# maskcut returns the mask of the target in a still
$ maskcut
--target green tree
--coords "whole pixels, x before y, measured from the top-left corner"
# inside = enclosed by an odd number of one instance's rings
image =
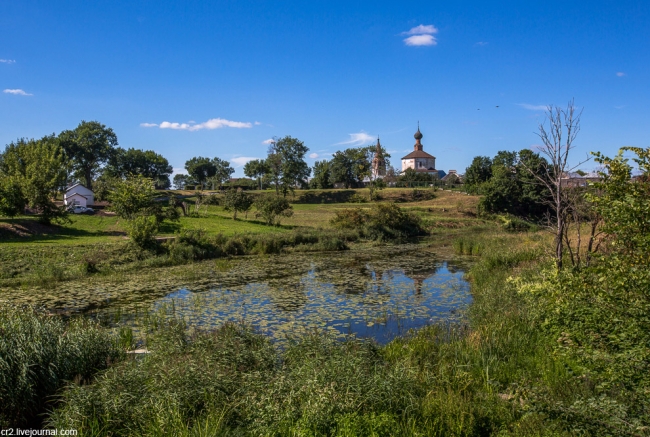
[[[115,148],[118,144],[117,137],[112,129],[96,121],[83,121],[73,130],[69,130],[62,132],[59,136],[62,146],[68,156],[71,160],[74,170],[80,179],[83,179],[87,188],[92,189],[92,182],[103,164],[108,162],[115,152]]]
[[[331,165],[330,161],[323,160],[321,161],[317,161],[315,162],[312,170],[313,176],[312,180],[310,182],[310,187],[316,189],[326,189],[334,187],[331,182],[331,173],[330,169]]]
[[[116,183],[109,197],[111,203],[110,208],[113,211],[120,217],[128,220],[132,220],[141,215],[151,215],[146,213],[153,207],[156,194],[155,187],[153,181],[140,175],[138,175]]]
[[[171,186],[169,177],[174,170],[167,159],[151,150],[145,151],[132,148],[125,150],[121,148],[116,148],[114,154],[109,160],[105,173],[113,177],[122,178],[139,175],[153,180],[156,188],[161,189],[167,189]]]
[[[259,185],[259,189],[262,190],[262,181],[265,176],[269,173],[269,169],[267,164],[265,160],[255,159],[257,160],[252,160],[246,163],[244,167],[244,174],[248,177],[252,178],[257,179]]]
[[[223,185],[223,183],[229,181],[230,177],[234,173],[234,169],[230,166],[229,162],[221,159],[215,156],[212,161],[214,168],[214,175],[210,178],[212,182],[212,188],[214,189],[217,183],[220,189]]]
[[[336,151],[330,165],[330,173],[331,177],[330,181],[333,183],[343,183],[346,188],[361,186],[364,178],[371,172],[371,164],[366,153],[366,148],[350,148],[343,151]]]
[[[47,224],[54,220],[66,220],[66,213],[64,208],[56,206],[53,198],[65,183],[67,178],[67,160],[57,138],[53,135],[44,137],[39,140],[28,140],[22,139],[8,145],[5,150],[0,161],[0,174],[3,178],[8,178],[13,186],[20,186],[21,194],[16,195],[26,200],[28,205],[39,212],[41,221]]]
[[[185,168],[188,173],[196,182],[196,183],[201,185],[201,189],[203,189],[208,179],[214,177],[217,170],[214,162],[208,158],[204,157],[194,157],[185,162]]]
[[[190,175],[182,174],[176,174],[173,179],[173,184],[175,189],[177,190],[181,190],[185,189],[185,186],[191,184],[193,180]]]
[[[524,149],[519,152],[501,151],[491,160],[492,164],[490,171],[491,175],[490,179],[480,184],[480,189],[483,196],[479,204],[479,208],[482,212],[501,213],[507,213],[536,219],[540,219],[549,211],[550,193],[545,185],[540,183],[539,179],[545,178],[547,167],[547,161],[538,154],[528,149]]]
[[[7,217],[12,218],[23,213],[25,205],[27,204],[27,199],[24,197],[21,185],[16,177],[6,176],[0,175],[0,215]]]
[[[603,230],[613,238],[611,247],[619,253],[629,258],[630,265],[650,265],[650,211],[650,148],[623,147],[615,158],[609,158],[599,153],[594,153],[597,162],[603,166],[604,170],[600,174],[603,180],[595,184],[596,191],[587,194],[588,200],[592,202],[594,208],[602,218],[604,223]],[[632,179],[632,167],[627,159],[623,159],[623,152],[632,152],[637,155],[633,160],[636,164],[640,174]]]
[[[293,210],[286,197],[272,196],[265,195],[258,198],[254,203],[254,205],[257,211],[256,216],[262,218],[267,225],[279,225],[282,217],[291,217],[293,214]]]
[[[470,166],[465,169],[465,184],[469,187],[475,188],[488,181],[492,176],[492,159],[486,156],[478,156],[474,157]]]
[[[247,193],[240,189],[230,189],[226,191],[223,202],[224,210],[233,212],[233,219],[236,220],[238,212],[247,212],[253,204],[253,198]]]
[[[290,136],[286,136],[280,139],[275,139],[275,142],[270,145],[267,160],[270,178],[274,181],[277,196],[281,192],[284,197],[289,191],[293,192],[296,185],[304,186],[311,172],[309,167],[304,158],[309,149],[305,146],[303,142]]]

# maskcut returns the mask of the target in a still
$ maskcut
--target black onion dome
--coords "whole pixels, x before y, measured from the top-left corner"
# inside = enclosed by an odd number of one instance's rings
[[[417,140],[421,140],[423,138],[423,134],[420,131],[418,126],[418,129],[416,133],[414,134],[414,138]]]

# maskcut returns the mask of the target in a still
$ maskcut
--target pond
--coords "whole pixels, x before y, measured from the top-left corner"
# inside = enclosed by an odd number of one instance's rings
[[[446,262],[440,262],[431,270],[407,274],[399,268],[380,271],[367,264],[365,271],[341,271],[319,270],[315,266],[309,270],[281,280],[250,283],[239,287],[216,288],[206,291],[195,291],[185,288],[173,292],[155,302],[154,309],[162,309],[186,320],[189,325],[209,328],[218,326],[227,321],[242,321],[277,340],[297,337],[310,332],[326,331],[338,337],[352,335],[371,338],[380,343],[386,343],[410,329],[441,321],[458,321],[471,300],[468,284],[462,278],[463,272]]]
[[[138,274],[108,276],[91,281],[62,283],[47,289],[16,290],[2,294],[11,301],[42,306],[50,311],[66,314],[82,314],[110,321],[111,326],[131,326],[138,337],[147,326],[151,315],[183,318],[190,327],[208,328],[217,327],[227,321],[245,322],[280,343],[307,333],[326,332],[341,338],[351,335],[373,339],[382,345],[412,329],[439,322],[459,323],[472,299],[469,285],[463,278],[467,265],[462,259],[441,259],[434,248],[414,244],[408,245],[372,247],[353,251],[323,253],[296,253],[280,255],[241,257],[206,261],[190,265],[146,270]]]

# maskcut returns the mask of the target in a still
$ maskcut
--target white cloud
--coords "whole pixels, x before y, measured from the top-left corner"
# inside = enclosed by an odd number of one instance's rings
[[[317,153],[311,153],[309,156],[309,158],[314,159],[318,158],[319,156],[319,154]]]
[[[480,41],[475,44],[477,46],[484,46],[488,45],[488,42],[482,41]]]
[[[626,76],[626,73],[622,72],[618,72],[617,71],[616,76],[621,77]]]
[[[261,122],[257,121],[256,122],[255,120],[254,125],[259,126],[257,125],[261,125]]]
[[[546,111],[547,109],[547,105],[535,105],[523,103],[517,105],[525,109],[536,111]]]
[[[412,28],[408,31],[402,33],[402,35],[412,35],[404,39],[405,44],[408,46],[429,46],[437,44],[437,40],[433,35],[438,33],[438,29],[433,25],[423,25],[421,24],[417,26]]]
[[[0,63],[12,64],[16,62],[15,60],[5,59],[0,59]]]
[[[260,159],[262,158],[254,157],[235,157],[237,158],[232,158],[230,161],[235,164],[236,164],[236,167],[240,167],[244,165],[248,162],[252,160]]]
[[[275,140],[271,138],[272,139],[269,139],[262,141],[262,144],[266,144],[269,145],[274,143],[275,141]]]
[[[376,140],[375,137],[368,134],[364,132],[355,133],[349,134],[350,140],[334,144],[337,145],[347,145],[358,146],[365,145]]]
[[[413,35],[430,34],[434,34],[438,33],[438,29],[433,25],[422,25],[422,24],[412,28],[408,31],[406,32],[402,32],[402,35]]]
[[[428,46],[437,45],[437,40],[431,35],[426,34],[424,35],[413,35],[403,40],[407,46]]]
[[[187,175],[188,174],[185,168],[175,168],[174,166],[172,174],[172,179],[174,175],[179,174],[183,174]]]
[[[32,96],[33,94],[27,93],[23,90],[21,89],[4,89],[3,92],[6,93],[16,95],[28,96]]]
[[[185,123],[181,123],[164,121],[158,125],[153,123],[141,123],[141,127],[158,127],[162,129],[185,130],[192,131],[196,131],[204,129],[210,130],[224,128],[222,127],[239,128],[251,128],[253,123],[245,122],[232,121],[220,118],[214,118],[199,124],[193,122]]]

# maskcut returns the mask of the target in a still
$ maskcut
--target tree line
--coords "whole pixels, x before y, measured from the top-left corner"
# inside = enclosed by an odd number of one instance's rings
[[[55,204],[54,200],[57,194],[73,183],[80,182],[90,189],[95,189],[100,198],[112,181],[123,179],[136,175],[151,179],[157,188],[170,188],[169,176],[173,170],[166,158],[154,152],[131,148],[126,150],[118,146],[117,136],[112,129],[96,121],[81,121],[79,125],[74,129],[36,139],[21,138],[9,144],[0,155],[0,215],[11,217],[21,214],[26,206],[39,212],[41,221],[47,223],[65,218],[65,210]]]

